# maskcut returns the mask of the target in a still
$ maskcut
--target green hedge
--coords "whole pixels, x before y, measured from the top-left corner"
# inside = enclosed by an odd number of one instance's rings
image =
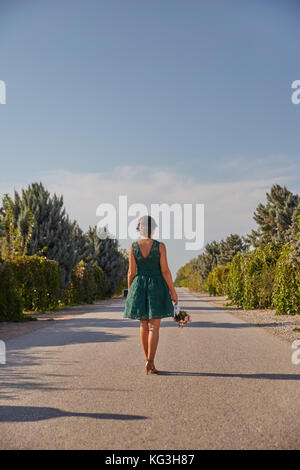
[[[272,305],[272,295],[275,276],[276,264],[280,255],[282,247],[280,245],[272,244],[268,244],[261,248],[257,248],[249,253],[245,259],[244,268],[244,290],[241,304],[244,309],[261,309],[270,308]]]
[[[127,289],[128,285],[127,277],[124,277],[120,279],[115,292],[114,294],[115,296],[119,296],[123,294],[124,289]]]
[[[40,312],[56,310],[61,303],[58,298],[60,282],[60,274],[59,267],[57,262],[37,255],[29,256],[24,255],[9,261],[0,260],[0,321],[20,321],[24,319],[23,310]],[[94,300],[105,298],[105,286],[103,277],[103,273],[100,267],[80,261],[73,269],[71,281],[64,293],[62,303],[65,304],[76,304],[93,303]]]
[[[105,285],[103,273],[102,269],[98,266],[93,266],[94,286],[94,299],[97,300],[104,299],[105,297]]]
[[[276,308],[276,314],[300,314],[300,242],[293,242],[283,245],[276,244],[268,244],[263,247],[257,248],[244,254],[238,253],[227,267],[221,266],[216,267],[209,275],[204,286],[211,295],[224,295],[225,292],[229,298],[236,305],[244,309],[255,309]]]
[[[22,319],[23,305],[20,288],[16,280],[13,266],[9,263],[0,259],[0,321],[19,321]]]
[[[244,309],[257,309],[276,308],[276,314],[300,314],[300,238],[284,245],[276,243],[270,243],[245,253],[238,253],[233,257],[232,261],[225,266],[217,266],[209,273],[204,285],[205,290],[212,296],[225,295],[236,305]],[[192,264],[188,263],[178,271],[175,285],[186,287],[193,291],[203,292],[201,280],[196,270],[192,270]]]
[[[221,296],[226,294],[227,283],[229,274],[229,262],[226,266],[221,265],[216,267],[209,273],[205,283],[205,288],[209,293],[210,295],[217,296]]]
[[[195,292],[202,292],[205,290],[203,285],[202,280],[196,269],[192,266],[191,261],[178,270],[176,278],[174,282],[174,286],[181,287],[185,287]]]
[[[272,297],[273,305],[276,310],[276,314],[286,314],[291,315],[296,314],[300,314],[300,261],[299,254],[296,250],[298,245],[291,243],[285,245],[277,264],[275,274],[274,288]]]
[[[204,288],[202,284],[201,278],[197,272],[198,271],[193,271],[187,283],[183,282],[182,285],[195,292],[203,292],[204,290]]]
[[[226,293],[229,299],[238,306],[245,309],[263,309],[272,307],[272,297],[274,285],[276,266],[283,246],[276,244],[268,244],[263,247],[257,248],[244,254],[239,253],[235,256],[230,264],[227,281],[226,289]]]
[[[37,255],[30,256],[24,255],[10,262],[14,270],[17,283],[20,287],[23,300],[24,308],[27,311],[44,312],[48,310],[56,310],[58,306],[58,298],[60,278],[59,267],[57,262]]]
[[[242,307],[244,296],[244,288],[245,290],[244,281],[244,270],[245,260],[246,256],[241,254],[242,253],[237,253],[233,258],[230,264],[226,288],[226,293],[229,299],[231,299],[233,303],[240,307]]]
[[[82,259],[73,269],[70,283],[69,284],[63,295],[63,302],[66,304],[76,304],[93,303],[97,299],[104,299],[105,285],[102,271],[100,267],[84,262]]]

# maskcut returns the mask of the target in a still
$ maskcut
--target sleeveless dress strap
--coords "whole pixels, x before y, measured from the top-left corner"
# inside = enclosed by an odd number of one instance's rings
[[[132,251],[135,256],[136,254],[136,242],[132,242],[131,247],[132,245]]]
[[[153,243],[153,251],[157,253],[158,251],[159,253],[159,246],[160,242],[158,240],[154,240]]]
[[[154,256],[152,255],[160,256],[159,248],[160,242],[156,240],[153,240],[153,244],[148,255],[145,259],[151,259]],[[138,241],[136,241],[132,243],[132,250],[136,261],[143,259],[144,259],[143,255],[141,253],[139,246]]]
[[[132,249],[136,262],[139,257],[139,253],[138,242],[136,241],[132,243]]]

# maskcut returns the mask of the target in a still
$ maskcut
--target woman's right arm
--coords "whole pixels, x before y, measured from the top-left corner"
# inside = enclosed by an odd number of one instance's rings
[[[164,278],[168,286],[171,296],[172,301],[174,301],[176,305],[178,302],[178,298],[173,282],[171,273],[168,266],[166,251],[166,248],[164,243],[160,242],[160,261],[161,271]]]
[[[132,245],[130,245],[129,252],[129,260],[128,279],[128,291],[136,274],[136,263],[132,248]]]

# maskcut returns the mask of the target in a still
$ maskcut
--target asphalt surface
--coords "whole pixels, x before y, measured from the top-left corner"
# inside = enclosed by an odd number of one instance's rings
[[[248,324],[222,309],[209,305],[203,297],[194,296],[183,289],[177,289],[180,305],[191,313],[193,322],[181,330],[171,319],[162,319],[160,337],[155,364],[162,373],[147,376],[144,371],[144,358],[139,341],[139,321],[123,319],[124,299],[114,299],[107,305],[99,304],[87,307],[87,312],[68,319],[50,322],[47,327],[10,339],[6,342],[8,363],[0,366],[0,449],[7,449],[274,449],[298,449],[300,442],[300,365],[294,365],[291,360],[292,350],[290,343],[268,333],[262,328]]]

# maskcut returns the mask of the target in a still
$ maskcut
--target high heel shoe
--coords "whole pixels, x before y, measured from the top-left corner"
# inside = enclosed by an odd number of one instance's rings
[[[156,374],[160,372],[156,369],[154,365],[153,366],[152,370],[151,368],[151,373],[154,374]]]
[[[146,374],[148,375],[148,372],[152,370],[151,363],[150,361],[147,361],[145,365]]]
[[[147,368],[146,371],[147,369],[147,374],[148,376],[148,372],[150,369],[150,373],[155,374],[159,372],[155,367],[153,361],[154,360],[148,360],[145,367]]]

